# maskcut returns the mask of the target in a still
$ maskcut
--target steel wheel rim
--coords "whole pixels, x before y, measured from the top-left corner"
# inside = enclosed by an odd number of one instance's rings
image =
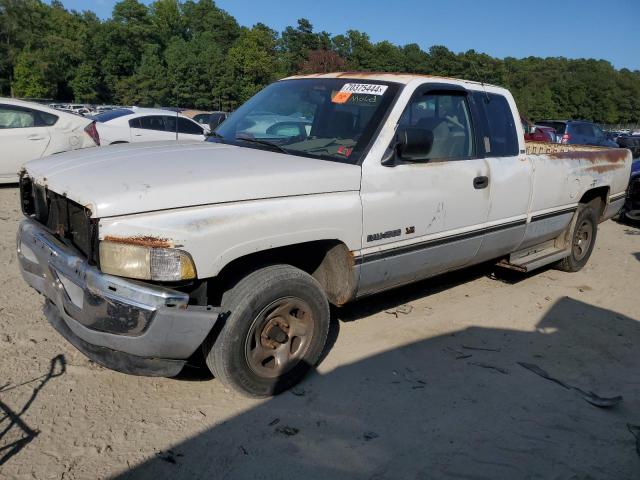
[[[591,223],[587,221],[583,221],[576,231],[573,242],[573,254],[575,259],[579,261],[586,256],[592,241],[593,235],[593,227]]]
[[[253,321],[246,338],[245,345],[245,356],[247,363],[253,372],[262,377],[269,378],[275,378],[280,376],[294,368],[306,354],[313,339],[315,321],[309,304],[300,298],[294,297],[284,297],[273,302],[263,309]]]

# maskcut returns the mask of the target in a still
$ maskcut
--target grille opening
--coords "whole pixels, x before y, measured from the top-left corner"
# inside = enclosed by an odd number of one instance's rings
[[[33,182],[28,176],[23,174],[20,179],[20,195],[23,214],[41,224],[50,232],[66,244],[75,248],[94,265],[98,265],[98,223],[96,219],[92,219],[90,210],[70,200],[65,196],[61,195]]]

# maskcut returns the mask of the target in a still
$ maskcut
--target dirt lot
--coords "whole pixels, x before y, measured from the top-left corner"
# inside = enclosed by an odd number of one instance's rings
[[[612,222],[601,225],[596,248],[588,267],[574,275],[549,269],[509,282],[490,279],[491,268],[483,267],[397,290],[337,311],[333,334],[335,342],[317,371],[295,390],[266,401],[250,401],[227,391],[215,380],[194,368],[178,379],[140,378],[112,372],[90,362],[59,337],[42,316],[42,298],[24,284],[18,272],[14,241],[19,215],[16,189],[0,188],[0,263],[1,267],[0,314],[0,478],[72,479],[99,478],[416,478],[498,479],[503,478],[640,479],[640,457],[627,424],[640,424],[640,230]],[[533,363],[564,382],[605,397],[624,396],[614,408],[596,408],[577,393],[525,369],[518,362]]]

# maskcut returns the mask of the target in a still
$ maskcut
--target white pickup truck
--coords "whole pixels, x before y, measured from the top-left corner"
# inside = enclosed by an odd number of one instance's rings
[[[577,271],[587,262],[595,242],[598,223],[612,217],[624,203],[631,162],[629,150],[533,143],[526,144],[514,99],[504,88],[448,78],[395,74],[339,73],[288,78],[268,86],[231,115],[207,142],[142,144],[72,152],[29,163],[21,176],[21,200],[25,217],[18,232],[18,253],[24,280],[46,297],[45,311],[51,324],[78,349],[102,365],[132,374],[174,376],[201,351],[214,376],[247,396],[268,396],[294,385],[320,359],[330,324],[329,307],[442,273],[491,260],[523,273],[553,262],[565,271]]]

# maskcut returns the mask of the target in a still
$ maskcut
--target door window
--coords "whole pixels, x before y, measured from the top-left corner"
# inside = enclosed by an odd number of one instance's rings
[[[7,105],[0,105],[0,128],[14,129],[15,128],[25,128],[34,127],[36,123],[35,114],[33,110]]]
[[[165,131],[165,125],[162,116],[145,116],[140,118],[140,124],[139,128],[150,130]]]
[[[431,160],[446,160],[470,158],[475,156],[473,133],[469,109],[465,95],[444,93],[428,93],[424,95],[418,95],[413,98],[401,116],[398,126],[425,130],[428,137],[433,137],[432,145],[428,152],[424,152],[423,156]]]
[[[195,123],[189,120],[184,118],[178,117],[177,122],[178,120],[178,132],[184,134],[201,135],[205,134],[204,133],[203,129]]]
[[[176,133],[176,117],[174,116],[165,116],[163,117],[165,126],[167,132]]]

